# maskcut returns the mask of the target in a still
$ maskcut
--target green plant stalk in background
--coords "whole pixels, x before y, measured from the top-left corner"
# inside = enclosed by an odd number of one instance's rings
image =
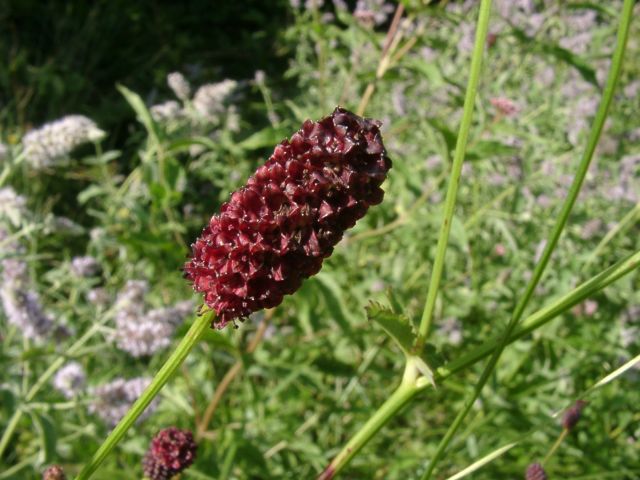
[[[421,361],[415,357],[409,357],[407,361],[402,381],[398,387],[368,420],[365,424],[348,442],[320,476],[317,480],[328,480],[334,478],[368,442],[386,423],[422,389],[430,385],[426,378],[421,376],[416,363]]]
[[[482,64],[482,60],[488,29],[491,6],[491,0],[483,0],[481,4],[477,24],[475,42],[471,62],[470,73],[464,101],[463,114],[457,138],[450,179],[445,200],[443,220],[441,225],[432,272],[425,305],[420,323],[416,345],[416,352],[420,352],[423,348],[429,332],[443,270],[446,253],[455,207],[457,195],[469,132],[471,125]]]
[[[603,129],[611,103],[622,65],[628,38],[633,8],[634,0],[625,0],[619,22],[616,46],[603,95],[589,134],[586,147],[579,164],[567,197],[563,204],[557,220],[549,236],[543,252],[523,295],[517,304],[505,330],[498,348],[494,351],[472,393],[442,439],[422,478],[428,480],[431,476],[438,462],[442,457],[455,434],[478,397],[492,373],[511,335],[521,318],[542,276],[567,222],[572,209],[576,201]]]
[[[196,319],[171,355],[163,365],[143,393],[135,402],[94,454],[89,462],[78,475],[77,480],[86,480],[92,475],[122,438],[129,429],[167,382],[172,375],[181,364],[198,341],[203,333],[212,323],[213,312],[209,311],[196,317]]]
[[[636,268],[640,259],[639,253],[609,268],[557,302],[529,318],[523,328],[514,331],[546,267],[575,203],[602,131],[618,78],[627,42],[633,1],[625,0],[618,30],[618,39],[602,100],[592,126],[587,145],[568,195],[539,262],[521,300],[518,304],[503,335],[498,339],[494,339],[448,367],[436,371],[435,380],[442,380],[457,371],[491,354],[491,358],[475,388],[473,398],[465,403],[465,407],[458,416],[441,442],[435,456],[422,479],[430,478],[435,466],[491,374],[504,348],[510,343],[527,334],[584,299],[594,292],[593,287],[605,277],[612,281]],[[481,60],[488,24],[490,1],[483,1],[480,8],[469,83],[465,98],[464,111],[455,151],[450,182],[445,201],[445,213],[439,237],[432,275],[416,344],[416,352],[422,349],[429,332],[441,277],[462,166],[481,66]],[[412,387],[404,379],[400,386],[347,444],[319,478],[331,478],[341,471],[355,455],[380,429],[389,420],[420,391],[429,384],[424,381],[420,387]],[[415,379],[425,380],[419,376]]]
[[[383,404],[348,442],[317,480],[327,480],[335,477],[374,436],[379,430],[419,393],[432,384],[425,377],[417,375],[416,359],[409,358],[401,384]],[[524,337],[631,272],[640,267],[640,250],[613,265],[525,319],[519,327],[510,336],[508,342],[510,344]],[[465,355],[434,370],[434,382],[441,382],[492,354],[500,345],[501,337],[497,337],[486,342]]]

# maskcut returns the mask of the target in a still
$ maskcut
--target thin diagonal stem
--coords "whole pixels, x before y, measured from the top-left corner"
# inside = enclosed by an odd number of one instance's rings
[[[471,395],[453,422],[440,443],[422,479],[429,480],[438,462],[442,457],[446,449],[487,382],[522,315],[538,284],[568,220],[569,215],[576,201],[599,139],[610,107],[622,64],[628,38],[634,0],[625,0],[619,23],[616,49],[614,53],[611,66],[602,98],[588,138],[587,144],[568,194],[539,261],[521,299],[517,304],[501,339],[499,346],[493,353]]]
[[[197,343],[202,334],[211,323],[213,312],[208,313],[198,316],[179,344],[155,376],[147,388],[108,436],[79,474],[76,480],[87,480],[101,464],[129,429],[167,382],[172,375],[182,363],[188,354]]]
[[[444,206],[444,215],[440,230],[432,272],[428,289],[426,301],[421,320],[416,345],[416,351],[420,351],[424,345],[429,332],[443,270],[444,263],[455,206],[468,137],[471,125],[476,95],[482,64],[482,57],[488,29],[491,0],[482,0],[477,24],[477,28],[468,84],[466,92],[463,110],[463,115],[457,139],[450,178]]]
[[[568,430],[564,427],[561,433],[558,437],[549,451],[544,458],[542,462],[543,466],[547,464],[549,460],[555,453],[564,440],[568,433]]]

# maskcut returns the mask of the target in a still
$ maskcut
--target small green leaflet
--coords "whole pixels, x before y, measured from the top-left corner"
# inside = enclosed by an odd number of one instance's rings
[[[370,302],[366,309],[367,316],[369,320],[374,322],[381,326],[400,348],[407,357],[412,356],[411,352],[415,339],[414,331],[410,321],[406,316],[400,314],[394,313],[391,309],[376,302]]]

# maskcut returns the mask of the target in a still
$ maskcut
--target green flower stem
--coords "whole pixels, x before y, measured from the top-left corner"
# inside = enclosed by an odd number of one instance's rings
[[[502,337],[499,345],[494,351],[472,393],[442,439],[421,480],[429,480],[438,462],[442,457],[452,439],[492,374],[499,359],[534,292],[568,220],[569,215],[576,201],[600,137],[611,104],[621,68],[627,43],[634,2],[633,0],[625,0],[620,18],[616,46],[603,95],[587,141],[587,145],[581,159],[567,197],[563,204],[557,220],[548,239],[540,260],[537,264],[523,295],[517,304]]]
[[[414,360],[411,356],[407,361],[403,378],[400,385],[368,420],[365,424],[349,441],[318,478],[318,480],[329,480],[334,478],[369,441],[388,421],[420,391],[420,387],[427,383],[422,381]]]
[[[416,345],[416,352],[421,350],[429,333],[442,274],[452,221],[455,209],[456,199],[467,142],[471,124],[482,63],[482,57],[488,29],[491,0],[482,0],[477,24],[477,28],[468,84],[466,92],[463,110],[463,115],[457,138],[450,179],[446,196],[444,210],[444,216],[439,235],[433,267],[425,305],[420,323]]]
[[[167,382],[199,340],[204,331],[208,328],[212,320],[213,312],[209,311],[205,314],[198,316],[174,351],[157,373],[148,387],[136,401],[94,454],[89,462],[77,476],[77,480],[87,480],[102,463],[108,455],[115,447],[129,429]]]
[[[385,402],[347,444],[318,480],[329,480],[345,467],[351,460],[382,427],[405,405],[416,395],[427,388],[431,384],[423,377],[419,377],[414,366],[408,362],[402,384]],[[512,343],[524,337],[584,300],[636,269],[640,266],[640,250],[608,268],[556,300],[549,305],[527,317],[517,329],[510,335],[508,343]],[[439,383],[492,354],[500,344],[501,338],[497,337],[488,341],[462,357],[436,369],[434,373],[434,382]]]
[[[44,385],[67,360],[70,357],[76,354],[97,331],[102,327],[106,320],[96,323],[90,328],[75,342],[69,347],[63,356],[56,358],[28,391],[23,399],[24,403],[30,402]],[[24,412],[23,408],[19,407],[14,411],[0,440],[0,458],[1,458]]]
[[[559,436],[541,463],[543,464],[541,465],[546,465],[551,457],[554,455],[557,450],[564,440],[568,433],[568,429],[564,428]]]

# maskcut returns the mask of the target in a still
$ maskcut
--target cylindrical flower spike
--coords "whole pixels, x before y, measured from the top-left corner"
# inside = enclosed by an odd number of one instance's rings
[[[541,464],[537,463],[533,463],[528,466],[526,472],[525,476],[525,480],[547,480],[547,475],[544,469]]]
[[[562,421],[562,426],[567,430],[572,430],[577,424],[581,417],[582,411],[588,402],[581,400],[579,400],[565,412]]]
[[[195,290],[204,293],[205,303],[218,313],[214,326],[221,328],[237,319],[243,319],[253,312],[280,304],[284,295],[295,293],[304,279],[317,273],[347,229],[353,227],[371,206],[381,202],[384,194],[380,187],[392,165],[382,142],[378,121],[362,118],[342,108],[337,108],[333,113],[317,122],[307,120],[299,131],[279,144],[267,162],[257,170],[244,187],[233,193],[229,201],[222,206],[220,214],[214,215],[192,247],[192,256],[185,266],[185,276],[192,281]]]
[[[151,480],[168,480],[185,470],[194,462],[197,450],[197,446],[190,431],[185,430],[181,430],[175,427],[170,427],[160,431],[153,439],[143,462],[144,475]]]

